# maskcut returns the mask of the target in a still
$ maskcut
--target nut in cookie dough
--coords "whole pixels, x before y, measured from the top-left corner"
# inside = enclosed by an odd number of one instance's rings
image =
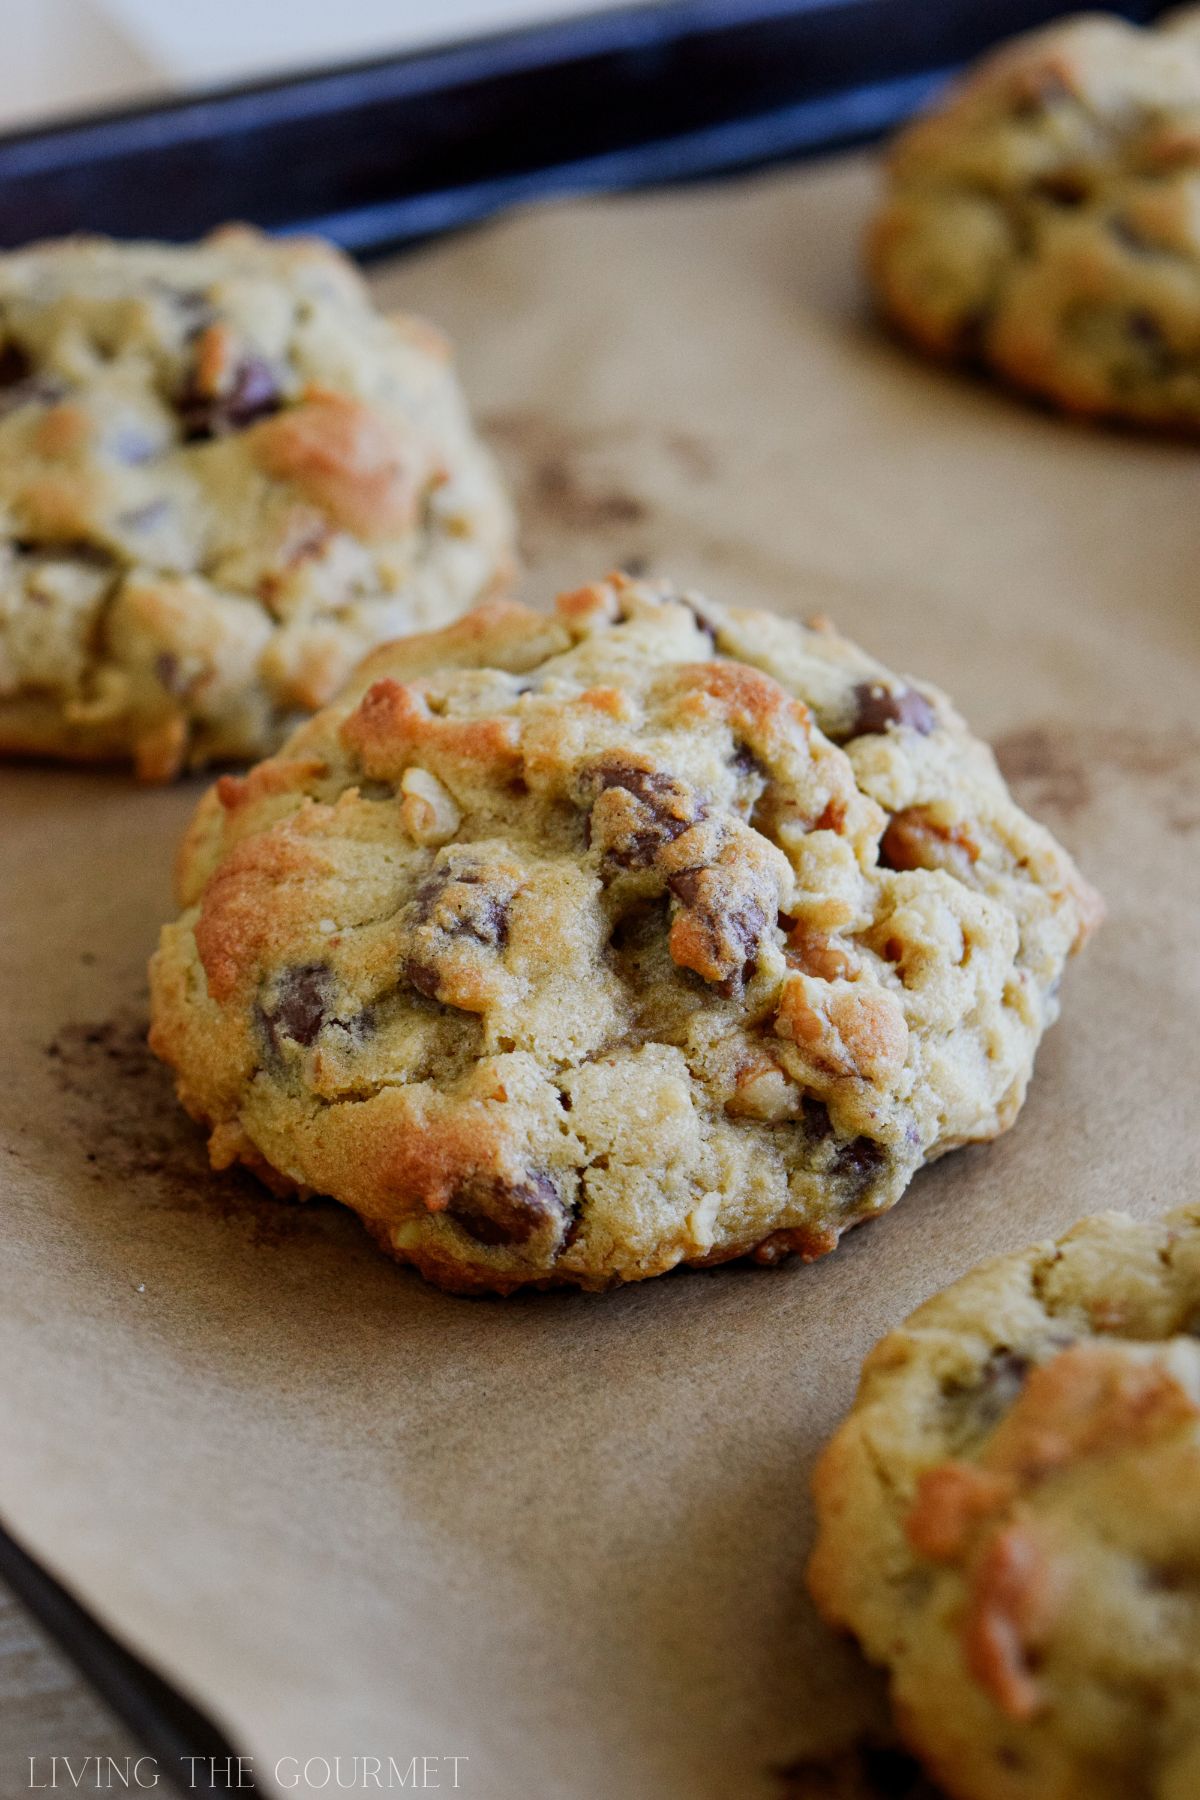
[[[507,1292],[527,1283],[569,1282],[593,1288],[750,1254],[765,1262],[829,1252],[845,1229],[893,1205],[923,1161],[1006,1128],[1019,1110],[1040,1036],[1056,1015],[1062,965],[1097,920],[1099,903],[1058,844],[1014,805],[991,757],[938,692],[896,677],[831,630],[717,606],[672,589],[615,577],[562,596],[552,617],[498,601],[444,630],[384,646],[367,659],[341,697],[244,778],[224,777],[202,802],[180,856],[181,918],[166,928],[153,967],[153,1048],[174,1068],[183,1105],[210,1130],[215,1163],[243,1162],[285,1191],[329,1193],[358,1211],[384,1248],[450,1290]]]
[[[445,622],[510,579],[513,524],[490,459],[473,434],[443,340],[418,320],[377,314],[354,267],[330,246],[229,228],[196,245],[121,244],[83,237],[0,255],[0,752],[132,761],[147,780],[216,759],[248,759],[272,751],[300,718],[330,700],[366,649],[405,630]]]

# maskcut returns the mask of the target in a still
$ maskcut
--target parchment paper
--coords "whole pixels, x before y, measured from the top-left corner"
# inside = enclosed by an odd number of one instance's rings
[[[830,615],[895,666],[936,680],[995,741],[1021,798],[1061,833],[1110,901],[1110,923],[1066,981],[1064,1019],[1046,1042],[1024,1117],[997,1145],[958,1153],[917,1179],[903,1204],[818,1266],[676,1275],[604,1296],[447,1299],[378,1257],[352,1220],[332,1206],[289,1207],[206,1171],[202,1148],[144,1047],[145,961],[169,902],[171,854],[200,786],[140,792],[122,777],[28,768],[0,773],[3,872],[0,1341],[0,1515],[119,1633],[216,1714],[265,1779],[282,1759],[459,1757],[459,1792],[484,1800],[649,1796],[656,1800],[770,1800],[782,1765],[851,1734],[877,1703],[860,1663],[818,1626],[802,1587],[812,1458],[850,1399],[860,1358],[914,1303],[976,1262],[1112,1204],[1154,1214],[1195,1194],[1197,846],[1200,842],[1200,456],[1190,446],[1077,428],[910,358],[872,326],[855,265],[871,170],[853,160],[716,189],[543,211],[408,258],[380,275],[385,297],[430,312],[459,340],[466,378],[524,504],[531,598],[636,559],[738,601]]]

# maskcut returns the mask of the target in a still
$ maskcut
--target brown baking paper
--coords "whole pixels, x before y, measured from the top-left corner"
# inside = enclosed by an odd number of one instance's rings
[[[12,768],[1,774],[3,866],[0,1514],[128,1642],[215,1714],[266,1781],[286,1789],[307,1758],[378,1758],[435,1785],[483,1800],[778,1797],[778,1769],[852,1734],[877,1704],[860,1662],[818,1625],[803,1587],[813,1457],[850,1400],[860,1359],[880,1333],[968,1266],[1111,1205],[1152,1215],[1195,1195],[1197,846],[1200,842],[1200,464],[1195,447],[1076,427],[911,358],[873,327],[856,268],[871,169],[855,159],[708,190],[567,206],[522,217],[399,262],[379,276],[382,295],[435,316],[458,340],[467,381],[524,506],[529,596],[642,562],[740,603],[827,614],[890,663],[943,685],[997,747],[1021,799],[1059,832],[1109,899],[1110,921],[1065,982],[1063,1020],[1047,1039],[1022,1120],[996,1145],[959,1152],[917,1178],[902,1205],[819,1265],[677,1274],[599,1297],[565,1292],[481,1301],[447,1298],[378,1256],[352,1218],[330,1205],[273,1202],[248,1179],[209,1176],[202,1145],[145,1048],[145,962],[170,906],[172,849],[201,788],[139,791],[123,776]]]

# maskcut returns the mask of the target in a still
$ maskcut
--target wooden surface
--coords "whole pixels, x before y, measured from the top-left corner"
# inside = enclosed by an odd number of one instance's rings
[[[139,1753],[136,1743],[93,1694],[69,1662],[16,1600],[0,1585],[0,1800],[13,1800],[30,1795],[30,1758],[35,1758],[34,1779],[50,1787],[50,1757],[69,1758],[77,1773],[88,1758],[100,1757],[103,1770],[107,1756],[122,1761]],[[57,1766],[58,1786],[74,1791],[61,1760]],[[81,1783],[80,1793],[98,1792],[94,1777]]]

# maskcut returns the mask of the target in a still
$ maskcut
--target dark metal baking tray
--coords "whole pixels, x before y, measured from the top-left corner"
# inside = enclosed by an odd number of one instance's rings
[[[908,114],[948,72],[1002,36],[1044,21],[1062,8],[1047,0],[660,0],[570,21],[283,81],[221,91],[0,137],[0,245],[73,230],[187,239],[232,216],[276,229],[321,231],[355,252],[370,253],[476,220],[508,206],[565,193],[616,189],[723,173],[870,138]],[[1144,18],[1162,7],[1135,3],[1119,10]]]
[[[237,1768],[237,1756],[217,1726],[110,1633],[0,1525],[0,1578],[16,1598],[25,1606],[156,1764],[162,1777],[195,1800],[226,1794],[234,1784],[240,1793],[254,1795],[255,1789],[249,1771],[239,1771],[240,1781],[231,1784],[224,1771]]]

